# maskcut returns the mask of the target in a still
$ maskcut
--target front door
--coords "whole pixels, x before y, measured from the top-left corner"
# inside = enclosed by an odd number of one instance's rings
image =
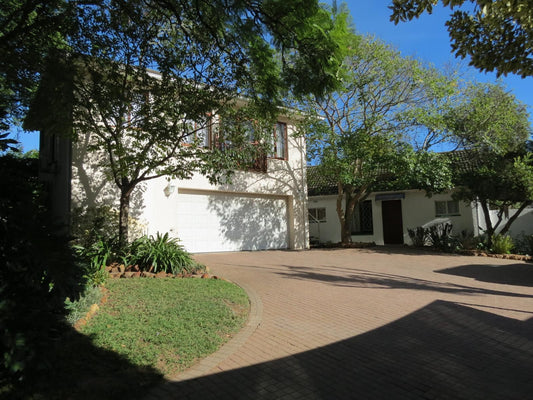
[[[401,200],[384,200],[382,203],[382,214],[383,228],[384,244],[404,244],[403,235],[403,228],[402,213]]]

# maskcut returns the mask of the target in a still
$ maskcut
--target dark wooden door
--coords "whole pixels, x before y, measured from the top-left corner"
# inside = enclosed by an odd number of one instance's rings
[[[384,244],[404,244],[403,235],[403,226],[402,213],[401,200],[388,200],[386,201],[382,201],[382,216],[383,226]]]

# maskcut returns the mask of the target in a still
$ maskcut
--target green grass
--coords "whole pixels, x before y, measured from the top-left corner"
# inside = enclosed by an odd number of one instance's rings
[[[91,337],[95,346],[112,351],[122,356],[135,366],[141,368],[150,367],[166,375],[171,375],[184,370],[189,367],[197,360],[214,352],[235,333],[241,328],[247,318],[248,308],[248,300],[244,291],[235,285],[222,280],[204,279],[120,279],[108,281],[106,285],[109,291],[108,300],[92,320],[82,329],[82,333]]]
[[[84,317],[89,310],[91,305],[99,303],[103,295],[100,287],[88,286],[78,300],[72,301],[68,297],[65,301],[65,308],[67,309],[68,313],[66,317],[67,322],[73,325],[75,323],[80,319]]]

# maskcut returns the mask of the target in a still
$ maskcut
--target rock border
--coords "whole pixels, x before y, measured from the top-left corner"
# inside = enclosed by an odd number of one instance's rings
[[[162,271],[157,272],[157,273],[149,271],[141,271],[138,265],[134,265],[126,266],[122,264],[114,263],[105,268],[106,271],[111,279],[126,278],[190,278],[213,279],[222,279],[217,276],[208,274],[209,270],[206,266],[206,272],[194,273],[181,273],[176,275]]]

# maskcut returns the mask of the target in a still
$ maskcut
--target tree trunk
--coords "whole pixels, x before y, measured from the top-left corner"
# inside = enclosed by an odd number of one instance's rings
[[[349,187],[344,191],[344,210],[341,205],[339,208],[339,203],[342,204],[342,201],[337,203],[337,210],[339,217],[341,228],[341,244],[347,244],[352,243],[351,227],[351,223],[355,207],[360,196],[354,196],[353,188]]]
[[[120,202],[119,209],[119,245],[120,249],[124,249],[127,246],[129,237],[129,223],[130,200],[131,196],[132,188],[125,189],[121,188]]]
[[[509,230],[512,224],[519,216],[526,207],[531,204],[531,201],[525,201],[527,202],[523,202],[519,208],[513,215],[506,223],[500,232],[500,234],[505,235]]]
[[[481,207],[483,212],[485,221],[486,227],[485,231],[487,236],[487,247],[490,249],[492,246],[492,238],[494,234],[494,229],[490,216],[490,211],[487,200],[480,200]]]

